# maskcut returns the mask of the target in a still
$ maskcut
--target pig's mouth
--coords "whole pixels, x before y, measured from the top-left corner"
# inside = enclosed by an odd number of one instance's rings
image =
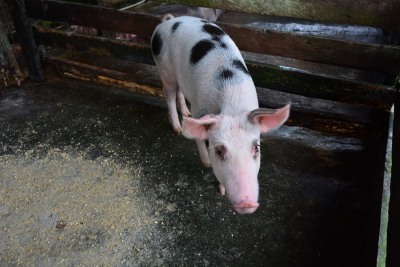
[[[250,201],[243,201],[239,203],[234,205],[234,208],[237,213],[242,214],[248,214],[252,213],[258,208],[259,204],[259,203],[254,202]]]

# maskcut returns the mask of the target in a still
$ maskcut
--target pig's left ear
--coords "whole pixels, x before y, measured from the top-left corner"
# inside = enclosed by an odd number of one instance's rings
[[[258,124],[260,127],[262,133],[265,133],[272,129],[276,128],[280,126],[288,119],[290,111],[290,104],[289,104],[284,107],[280,109],[271,109],[261,108],[251,111],[249,115],[248,116],[249,121],[253,124]]]
[[[218,127],[219,125],[219,120],[217,116],[213,116],[207,115],[199,119],[196,119],[188,117],[183,117],[182,128],[182,132],[184,136],[191,139],[195,138],[196,139],[204,140],[208,138],[208,131],[209,131]]]

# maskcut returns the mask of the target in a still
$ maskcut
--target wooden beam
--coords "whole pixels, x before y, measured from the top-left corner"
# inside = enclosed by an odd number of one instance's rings
[[[387,250],[386,267],[395,267],[400,266],[400,256],[399,252],[400,244],[400,96],[398,96],[395,105],[394,114],[393,139],[391,169],[390,201],[389,208],[389,215],[387,246]]]
[[[27,0],[27,6],[30,16],[39,19],[54,21],[65,22],[71,25],[77,25],[91,27],[125,33],[133,33],[146,38],[150,38],[155,27],[161,22],[160,17],[154,15],[121,11],[110,8],[98,6],[75,3],[71,3],[63,1],[47,1]]]
[[[261,87],[270,88],[278,91],[316,98],[356,104],[370,105],[374,107],[389,110],[393,103],[396,92],[394,88],[387,86],[348,80],[336,77],[331,77],[318,75],[299,70],[255,62],[247,61],[246,63],[253,79],[256,85]]]
[[[377,109],[383,109],[387,110],[391,107],[396,91],[394,88],[382,85],[358,82],[336,77],[330,77],[312,74],[298,70],[288,69],[278,66],[251,61],[246,61],[247,65],[252,76],[256,86],[273,89],[273,90],[322,99],[345,102],[355,104],[370,105]],[[48,45],[72,49],[77,51],[84,50],[90,50],[97,53],[99,56],[106,55],[112,55],[120,58],[154,65],[149,45],[145,45],[125,42],[111,39],[74,34],[44,27],[38,26],[34,27],[36,37],[40,43]]]
[[[127,73],[116,70],[76,61],[61,57],[50,55],[46,55],[44,59],[46,64],[61,72],[66,76],[83,80],[89,81],[126,88],[138,93],[161,97],[164,95],[159,84],[150,78],[145,78],[147,75],[143,75],[143,71],[139,70],[135,73]]]
[[[397,75],[400,73],[400,47],[359,43],[312,36],[297,35],[293,33],[273,31],[253,28],[237,25],[218,23],[222,28],[230,35],[240,49],[246,51],[322,63]],[[56,1],[45,0],[41,1],[28,0],[29,15],[38,19],[51,20],[114,31],[138,34],[149,39],[156,25],[160,22],[160,18],[153,15],[120,11],[108,8]]]
[[[304,127],[338,136],[350,137],[362,140],[375,140],[379,127],[368,117],[371,112],[368,108],[359,106],[354,106],[347,104],[303,97],[274,91],[258,87],[257,92],[259,97],[260,105],[264,107],[276,107],[284,105],[289,101],[292,103],[292,110],[290,118],[288,122],[289,125],[300,125]],[[70,53],[61,52],[48,52],[44,59],[44,64],[57,70],[66,76],[113,86],[117,86],[138,93],[160,97],[163,97],[160,81],[155,67],[146,64],[134,63],[119,60],[115,58],[103,57],[103,58],[91,56],[84,52]],[[109,66],[113,66],[112,71]]]
[[[343,0],[289,0],[285,1],[267,0],[173,0],[166,0],[165,2],[191,5],[195,6],[210,7],[241,12],[255,13],[276,16],[316,20],[326,22],[344,24],[354,24],[381,27],[387,29],[400,29],[400,21],[398,17],[400,13],[400,2],[396,0],[355,0],[351,1]]]
[[[40,26],[41,25],[34,25],[34,30],[38,43],[56,47],[60,47],[78,51],[89,50],[96,53],[100,56],[112,55],[119,58],[147,64],[154,64],[154,63],[149,45],[132,43],[118,40],[101,37],[97,37],[63,31]]]
[[[314,36],[298,35],[293,33],[273,31],[242,26],[218,23],[228,35],[230,35],[240,50],[263,54],[279,56],[333,65],[366,70],[384,73],[390,73],[396,75],[400,73],[400,47],[360,43],[326,38]]]

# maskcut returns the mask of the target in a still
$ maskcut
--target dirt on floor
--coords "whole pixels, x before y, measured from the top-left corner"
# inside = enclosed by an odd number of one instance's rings
[[[368,238],[368,188],[365,181],[370,172],[365,166],[367,160],[364,146],[359,140],[329,136],[298,127],[285,127],[263,139],[262,146],[262,167],[259,174],[260,188],[260,208],[252,215],[239,215],[234,212],[228,200],[218,193],[218,185],[212,172],[201,165],[194,142],[172,132],[163,102],[80,81],[54,78],[40,84],[26,83],[23,87],[0,89],[0,266],[301,266],[363,266]]]

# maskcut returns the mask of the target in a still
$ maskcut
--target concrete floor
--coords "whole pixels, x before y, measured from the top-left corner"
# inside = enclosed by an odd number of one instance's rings
[[[367,172],[364,148],[358,140],[336,138],[297,127],[285,127],[263,139],[262,146],[262,167],[259,174],[260,188],[260,207],[253,215],[236,215],[225,197],[219,196],[216,181],[210,169],[206,169],[201,165],[194,142],[172,132],[163,102],[80,81],[50,78],[43,84],[25,83],[23,87],[0,89],[0,266],[284,266],[363,266],[368,238],[368,187],[365,183]]]

